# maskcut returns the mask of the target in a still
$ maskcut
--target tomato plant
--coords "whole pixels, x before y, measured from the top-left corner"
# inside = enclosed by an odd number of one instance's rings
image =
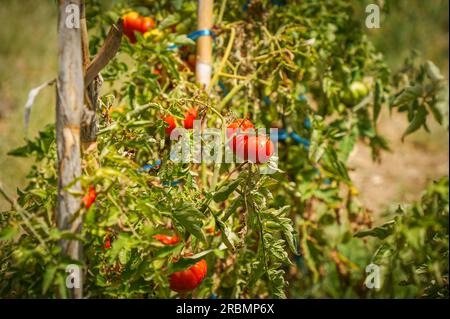
[[[393,74],[365,35],[348,1],[288,1],[282,6],[267,0],[242,1],[230,0],[215,4],[214,70],[211,87],[207,91],[195,83],[195,42],[186,35],[196,30],[196,1],[116,1],[107,11],[98,0],[87,1],[91,56],[96,54],[111,25],[123,16],[124,33],[131,41],[123,41],[119,53],[101,74],[106,84],[98,112],[97,150],[83,153],[83,174],[78,181],[89,194],[78,194],[83,222],[78,233],[56,230],[54,216],[57,182],[55,126],[47,126],[36,139],[9,153],[16,156],[35,156],[36,162],[29,174],[29,186],[18,191],[17,205],[1,215],[0,296],[42,297],[67,296],[64,267],[75,262],[86,271],[84,286],[90,297],[137,298],[175,298],[181,294],[205,299],[213,294],[223,298],[372,297],[373,293],[363,287],[364,267],[386,247],[397,253],[390,262],[405,266],[408,253],[399,243],[410,238],[404,233],[408,227],[419,223],[423,204],[439,216],[449,216],[441,196],[416,205],[412,219],[402,219],[397,230],[384,237],[381,244],[364,238],[381,232],[374,227],[371,212],[358,201],[356,189],[348,173],[348,158],[358,139],[367,144],[376,160],[389,148],[389,142],[378,132],[377,121],[383,107],[407,113],[409,124],[404,137],[425,126],[428,113],[443,123],[441,95],[446,84],[434,64],[409,61],[401,73]],[[171,158],[172,141],[168,137],[177,126],[177,118],[189,130],[195,119],[202,119],[204,125],[222,130],[230,141],[229,147],[244,163],[174,162]],[[414,294],[425,289],[439,296],[445,295],[445,278],[449,266],[439,261],[442,255],[448,254],[448,247],[438,240],[439,253],[433,256],[424,282],[408,277],[407,282],[415,285]],[[83,244],[85,260],[79,263],[62,255],[58,241],[76,239]],[[424,236],[423,229],[448,239],[448,225],[439,218],[436,228],[426,223],[416,230]],[[278,141],[273,141],[266,135],[252,135],[255,128],[279,128]],[[410,277],[427,258],[421,254],[407,272]],[[396,296],[399,287],[377,294]],[[413,253],[423,247],[422,241],[411,248]],[[430,273],[434,264],[439,270],[439,277]],[[275,170],[273,174],[262,173],[267,166]]]

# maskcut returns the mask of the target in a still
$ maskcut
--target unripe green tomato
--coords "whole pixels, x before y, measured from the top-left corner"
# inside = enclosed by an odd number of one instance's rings
[[[178,34],[187,34],[189,30],[188,31],[188,26],[184,23],[181,22],[176,25],[175,30]]]
[[[341,92],[341,99],[343,103],[347,106],[352,106],[354,102],[354,98],[353,98],[351,93],[350,90],[347,89]]]
[[[355,81],[350,84],[350,87],[341,93],[341,98],[343,103],[348,106],[353,106],[360,102],[363,98],[367,96],[369,92],[369,90],[366,85],[362,82],[358,81]]]
[[[344,112],[346,110],[347,106],[343,103],[339,103],[337,107],[338,112]]]
[[[359,81],[354,81],[350,86],[350,91],[354,99],[358,101],[365,97],[369,92],[369,91],[366,85],[363,83]]]

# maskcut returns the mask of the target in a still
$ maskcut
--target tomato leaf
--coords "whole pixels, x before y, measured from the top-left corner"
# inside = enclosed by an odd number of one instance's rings
[[[168,271],[169,274],[176,272],[182,271],[192,266],[202,259],[208,254],[212,252],[214,250],[208,250],[204,251],[201,251],[203,252],[190,256],[181,258],[177,261],[169,264]]]
[[[218,190],[215,192],[213,196],[213,200],[218,203],[221,202],[225,201],[236,189],[240,184],[241,180],[237,179],[223,186]]]

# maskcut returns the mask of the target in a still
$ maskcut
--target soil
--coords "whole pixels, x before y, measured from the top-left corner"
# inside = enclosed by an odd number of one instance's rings
[[[407,123],[403,114],[395,114],[391,116],[383,113],[380,125],[380,132],[391,142],[390,147],[393,151],[383,153],[381,162],[377,163],[372,161],[370,148],[360,143],[356,147],[349,160],[351,171],[350,175],[359,191],[359,198],[366,207],[376,212],[382,212],[388,207],[402,203],[410,203],[419,199],[429,182],[449,174],[449,159],[448,132],[441,127],[434,125],[431,129],[431,133],[420,131],[408,136],[401,142],[402,133],[407,128]]]

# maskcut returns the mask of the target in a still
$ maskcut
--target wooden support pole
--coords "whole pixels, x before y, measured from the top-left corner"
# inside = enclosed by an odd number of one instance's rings
[[[80,219],[73,216],[80,210],[80,197],[72,195],[73,192],[82,193],[80,182],[73,183],[81,174],[80,124],[83,107],[84,82],[80,22],[79,24],[81,0],[59,0],[58,41],[59,63],[59,71],[57,81],[56,130],[58,165],[58,191],[56,213],[56,220],[59,230],[70,230],[72,222],[80,226],[76,229],[80,232],[81,224]],[[63,252],[73,260],[82,261],[82,244],[75,240],[63,240],[61,244]],[[82,298],[82,278],[79,278],[78,282],[81,286],[70,289],[70,298]]]
[[[97,130],[98,132],[96,113],[99,106],[99,93],[102,83],[101,77],[97,76],[91,83],[85,83],[86,88],[85,95],[85,103],[82,114],[80,130],[81,145],[83,152],[93,151],[97,149]],[[83,64],[83,73],[85,78],[90,61],[89,43],[88,32],[86,18],[86,9],[85,0],[81,0],[81,12],[80,17],[81,37]]]
[[[196,73],[196,81],[201,84],[204,88],[208,87],[211,81],[212,67],[212,54],[213,40],[211,36],[200,36],[197,41]],[[213,26],[213,0],[198,0],[198,30],[211,30]]]

